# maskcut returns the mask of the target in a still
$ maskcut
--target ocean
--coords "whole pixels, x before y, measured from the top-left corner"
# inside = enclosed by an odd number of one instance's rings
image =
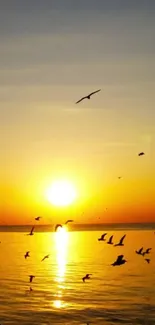
[[[35,227],[34,236],[26,236],[32,226],[22,227],[0,227],[0,324],[21,325],[70,324],[100,324],[104,325],[141,324],[155,325],[155,240],[154,225],[122,225],[112,226],[101,225],[97,226],[88,226],[68,228],[74,231],[53,233],[53,228],[49,226]],[[105,232],[107,232],[106,239],[113,235],[113,240],[116,244],[125,233],[124,247],[115,247],[97,239]],[[115,267],[111,265],[116,259],[118,255],[123,255],[127,262],[123,265]],[[152,248],[149,255],[141,256],[134,252],[142,247],[145,249]],[[83,283],[82,278],[88,273],[93,274]],[[35,275],[33,281],[29,284],[29,275]],[[25,251],[30,251],[30,257],[24,258]],[[46,254],[50,257],[41,261]],[[150,264],[144,259],[149,258]]]

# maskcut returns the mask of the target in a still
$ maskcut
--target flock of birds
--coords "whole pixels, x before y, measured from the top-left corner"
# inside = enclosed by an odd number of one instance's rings
[[[114,244],[113,239],[114,236],[112,234],[107,241],[106,240],[107,233],[103,233],[99,239],[98,237],[98,241],[106,241],[106,242],[108,245],[112,245],[115,247],[119,247],[124,246],[124,242],[126,235],[126,234],[121,237],[118,243]],[[116,259],[111,265],[112,266],[120,266],[126,263],[128,261],[125,259],[123,254],[120,255],[118,255]],[[146,255],[150,254],[150,252],[152,248],[147,248],[145,251],[143,247],[139,248],[141,249],[135,251],[135,253],[144,257]],[[60,224],[56,224],[55,227],[55,232],[57,232],[59,228],[62,228],[69,223],[75,221],[71,219],[69,219],[63,224],[65,225]],[[93,274],[87,273],[83,278],[82,276],[82,281],[85,282],[85,280],[89,280],[91,275]],[[30,236],[34,235],[34,232],[35,226],[33,226],[30,231],[27,235],[31,235]],[[34,275],[29,275],[29,282],[32,283],[32,282],[35,277]],[[50,257],[50,254],[48,254],[44,256],[41,261],[42,262]],[[30,258],[30,251],[27,251],[24,256],[26,260],[29,256]],[[150,263],[150,258],[145,258],[145,262]],[[40,217],[36,217],[35,220],[38,221],[42,218],[39,216]],[[30,292],[33,290],[31,286],[30,288]]]

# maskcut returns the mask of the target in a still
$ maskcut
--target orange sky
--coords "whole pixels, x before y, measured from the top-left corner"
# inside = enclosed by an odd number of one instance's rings
[[[86,3],[65,7],[62,2],[57,8],[43,5],[32,10],[30,1],[26,3],[24,9],[20,5],[16,8],[3,8],[0,14],[0,41],[2,45],[0,68],[1,97],[0,114],[0,224],[29,224],[36,215],[44,215],[42,223],[54,223],[58,220],[63,222],[66,217],[74,217],[76,222],[155,222],[155,99],[154,94],[155,76],[153,72],[155,68],[155,46],[153,40],[155,29],[154,4],[140,7],[130,0],[130,8],[126,5],[113,4],[110,2],[89,0],[89,9]],[[44,194],[55,179],[69,179],[77,187],[78,199],[69,208],[54,208]],[[80,97],[100,87],[101,91],[90,100],[74,105]],[[139,151],[144,151],[146,156],[138,157]],[[123,179],[117,180],[121,175]]]

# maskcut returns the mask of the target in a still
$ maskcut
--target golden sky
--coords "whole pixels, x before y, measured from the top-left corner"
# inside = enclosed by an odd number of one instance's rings
[[[0,78],[0,211],[0,224],[28,224],[36,215],[44,215],[43,223],[49,223],[64,220],[68,215],[74,217],[76,222],[128,222],[155,221],[155,98],[154,94],[155,84],[155,45],[154,41],[155,27],[155,4],[151,1],[141,1],[141,5],[132,1],[104,1],[90,1],[81,2],[74,5],[74,1],[52,1],[39,2],[34,0],[22,4],[18,1],[10,2],[10,6],[3,4],[0,14],[0,41],[1,45]],[[48,187],[57,179],[66,179],[75,185],[78,195],[77,200],[67,208],[55,208],[47,199],[45,193]],[[89,101],[84,101],[77,105],[74,103],[82,96],[101,87],[101,92],[97,94]],[[146,156],[138,157],[139,151],[144,151]],[[118,181],[118,176],[124,177]]]

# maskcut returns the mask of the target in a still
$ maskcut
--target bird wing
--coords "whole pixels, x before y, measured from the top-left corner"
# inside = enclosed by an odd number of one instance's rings
[[[148,248],[145,253],[148,254],[152,248]]]
[[[120,244],[122,244],[125,237],[126,237],[126,233],[120,240]]]
[[[70,219],[66,221],[65,224],[69,224],[67,223],[71,222],[75,221]]]
[[[143,246],[139,251],[140,255],[141,254],[143,250]]]
[[[61,224],[57,224],[55,227],[55,233],[60,226],[62,229],[62,225]]]
[[[120,255],[117,257],[117,261],[121,261],[123,259],[124,255]]]
[[[102,90],[100,89],[98,90],[97,90],[89,94],[88,96],[92,96],[94,94],[99,92],[100,91]]]
[[[110,244],[111,243],[113,238],[113,234],[109,239]]]
[[[103,233],[105,234],[102,234],[101,238],[104,239],[104,238],[107,234],[108,233]]]
[[[35,227],[33,226],[30,232],[32,234],[34,230]]]
[[[87,98],[87,96],[82,97],[80,100],[79,100],[75,103],[77,104],[83,100]]]

